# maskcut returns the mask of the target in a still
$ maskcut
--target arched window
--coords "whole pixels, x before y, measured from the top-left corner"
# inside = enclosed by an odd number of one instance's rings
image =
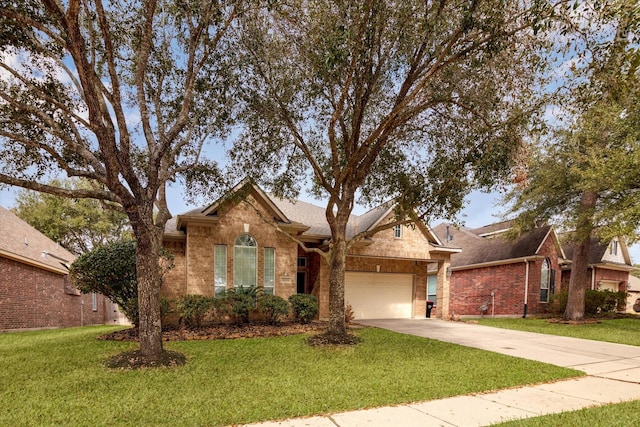
[[[550,262],[547,257],[542,264],[541,271],[540,294],[540,302],[549,302],[549,293],[551,278],[551,269]]]
[[[246,287],[256,286],[257,282],[257,244],[255,239],[249,234],[242,234],[236,239],[234,247],[234,276],[233,281],[235,287]]]

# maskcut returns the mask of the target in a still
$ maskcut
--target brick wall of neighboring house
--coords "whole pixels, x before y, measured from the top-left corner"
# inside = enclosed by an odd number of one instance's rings
[[[588,268],[587,279],[584,285],[586,289],[592,289],[592,283],[597,290],[598,288],[598,282],[603,280],[608,281],[615,281],[619,282],[619,291],[626,291],[627,289],[629,277],[629,273],[625,271],[614,270],[600,267],[596,267],[595,272],[595,277],[593,277],[592,268]],[[568,269],[562,272],[561,288],[563,291],[567,291],[571,275],[571,271]]]
[[[626,291],[628,283],[629,277],[629,273],[625,271],[621,271],[601,268],[596,267],[595,272],[595,280],[594,280],[596,289],[598,289],[598,283],[601,281],[611,281],[618,282],[618,291]]]
[[[487,315],[493,313],[497,315],[514,314],[522,311],[524,302],[525,262],[518,263],[454,271],[451,278],[449,311],[453,315],[479,316],[483,314],[481,308],[484,304],[487,308]],[[490,305],[495,299],[495,307]],[[493,291],[494,297],[490,296]]]
[[[524,314],[526,276],[527,266],[523,260],[514,263],[454,271],[451,278],[450,296],[451,300],[449,308],[451,314],[474,316],[483,314],[481,310],[482,305],[487,308],[486,314],[505,315],[520,315]],[[540,289],[541,271],[543,259],[536,259],[528,262],[529,270],[528,277],[527,314],[539,314],[547,312],[549,303],[540,301]],[[551,267],[556,273],[555,283],[557,288],[560,282],[560,269],[557,251],[553,238],[549,236],[541,246],[537,256],[549,259]]]
[[[0,257],[0,330],[6,330],[32,328],[45,328],[68,327],[95,324],[104,324],[106,317],[106,305],[105,298],[100,295],[96,296],[96,311],[93,310],[91,294],[82,295],[72,292],[65,276],[2,257]]]

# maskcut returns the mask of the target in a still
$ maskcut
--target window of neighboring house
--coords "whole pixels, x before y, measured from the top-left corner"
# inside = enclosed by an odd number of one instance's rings
[[[274,295],[275,278],[275,248],[264,248],[264,290],[263,288],[265,294]]]
[[[92,293],[91,296],[92,307],[92,311],[97,311],[98,309],[98,300],[97,293]]]
[[[402,238],[402,226],[398,224],[399,225],[394,226],[394,237],[400,239],[398,238]]]
[[[214,245],[214,296],[223,296],[226,291],[227,279],[227,249],[226,245]]]
[[[428,275],[427,284],[427,299],[428,301],[432,301],[434,302],[434,306],[437,305],[436,295],[437,289],[437,275]]]
[[[617,255],[618,249],[618,242],[617,240],[613,240],[611,243],[610,248],[610,254],[615,255]]]
[[[551,279],[551,272],[550,263],[549,259],[545,259],[542,264],[541,271],[540,294],[540,302],[549,302],[549,294]]]
[[[245,288],[257,285],[257,244],[254,238],[248,234],[242,234],[236,239],[234,249],[234,270],[233,283],[236,288],[241,286]]]

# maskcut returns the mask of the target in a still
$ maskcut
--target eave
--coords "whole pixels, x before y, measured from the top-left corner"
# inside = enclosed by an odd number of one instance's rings
[[[0,256],[28,265],[48,271],[62,275],[68,275],[68,271],[65,267],[57,268],[47,264],[36,261],[32,259],[3,250],[0,249]]]
[[[545,259],[545,257],[536,255],[537,256],[530,256],[500,260],[493,261],[481,263],[472,264],[461,266],[451,267],[451,271],[458,271],[488,267],[504,265],[520,263]]]

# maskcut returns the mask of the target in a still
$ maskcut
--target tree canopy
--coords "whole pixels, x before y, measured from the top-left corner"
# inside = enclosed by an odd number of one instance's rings
[[[465,195],[473,188],[489,188],[507,179],[529,123],[539,106],[534,95],[546,62],[540,54],[544,38],[535,36],[555,10],[547,1],[520,2],[502,1],[434,2],[370,0],[365,2],[288,0],[275,3],[269,11],[245,15],[241,35],[246,71],[242,85],[246,129],[232,155],[242,169],[250,164],[260,171],[257,180],[280,195],[296,195],[308,177],[316,194],[327,200],[326,215],[332,234],[330,251],[323,253],[330,265],[330,331],[344,332],[344,267],[346,250],[356,241],[399,223],[411,223],[420,218],[451,217],[461,209]],[[395,208],[395,220],[346,240],[345,227],[357,200],[368,206],[389,202]]]
[[[585,32],[587,38],[582,41],[589,54],[585,63],[573,69],[571,81],[561,103],[570,119],[567,123],[561,123],[549,139],[535,149],[528,168],[527,178],[507,196],[507,202],[514,202],[509,212],[518,214],[519,228],[529,228],[540,222],[554,222],[572,233],[571,241],[575,245],[568,302],[565,318],[578,321],[584,317],[584,284],[586,280],[590,240],[594,233],[604,240],[623,235],[633,240],[638,238],[640,218],[640,110],[638,103],[640,92],[640,52],[637,45],[640,40],[640,11],[635,2],[623,0],[590,4],[594,9],[586,9],[576,15],[591,28],[596,27],[599,31]]]
[[[50,194],[21,190],[16,197],[16,205],[13,210],[16,215],[44,234],[70,251],[78,255],[85,253],[98,246],[123,238],[125,234],[130,234],[128,219],[125,214],[120,211],[119,206],[111,206],[93,199],[73,199],[60,197]],[[69,181],[65,183],[54,182],[49,185],[69,188],[87,186],[87,183]]]
[[[61,2],[50,0],[0,0],[0,182],[51,194],[78,199],[91,198],[119,204],[128,217],[136,242],[138,287],[140,311],[140,351],[144,357],[157,358],[162,352],[159,293],[160,277],[159,254],[164,225],[171,216],[166,201],[166,187],[175,179],[197,180],[215,188],[220,181],[215,163],[203,157],[204,144],[224,136],[232,117],[229,94],[234,85],[230,28],[242,10],[243,1],[203,2],[177,2],[165,0],[135,0],[123,2],[104,2],[100,0],[72,0]],[[51,177],[77,177],[91,181],[92,186],[84,188],[67,188],[50,184]]]

